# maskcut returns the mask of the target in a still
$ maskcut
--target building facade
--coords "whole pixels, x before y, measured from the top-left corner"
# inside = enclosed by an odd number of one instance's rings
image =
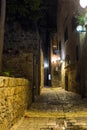
[[[57,24],[57,34],[58,46],[62,46],[59,48],[61,48],[60,57],[62,62],[61,69],[61,82],[65,89],[65,90],[72,91],[79,93],[83,96],[87,96],[87,77],[86,70],[87,72],[86,66],[87,62],[86,62],[85,58],[87,54],[86,53],[86,33],[84,32],[77,32],[77,30],[76,29],[79,23],[77,18],[76,17],[80,14],[84,12],[80,5],[78,0],[77,1],[71,0],[73,1],[68,0],[64,1],[65,0],[59,0],[58,3],[58,12],[57,19],[58,17]]]

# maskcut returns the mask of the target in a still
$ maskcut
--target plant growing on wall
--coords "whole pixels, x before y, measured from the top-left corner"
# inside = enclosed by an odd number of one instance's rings
[[[84,13],[83,15],[75,17],[77,18],[77,20],[78,24],[83,26],[84,25],[86,20],[85,15]]]
[[[75,17],[77,21],[78,24],[84,26],[86,24],[87,20],[87,15],[85,11],[83,12],[78,13]]]

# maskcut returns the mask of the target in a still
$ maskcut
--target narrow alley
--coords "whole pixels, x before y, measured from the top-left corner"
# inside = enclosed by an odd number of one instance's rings
[[[0,64],[0,130],[87,130],[87,0],[0,0]]]
[[[82,99],[81,96],[72,92],[68,92],[64,90],[60,87],[58,88],[43,88],[41,91],[41,95],[37,97],[36,98],[34,103],[32,103],[31,107],[25,113],[23,117],[17,124],[13,126],[10,130],[87,130],[87,99]]]

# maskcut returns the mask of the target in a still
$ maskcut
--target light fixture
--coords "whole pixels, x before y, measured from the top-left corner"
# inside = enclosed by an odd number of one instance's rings
[[[53,56],[52,59],[52,63],[56,63],[57,59],[57,56]]]
[[[58,55],[53,55],[52,57],[52,61],[51,59],[52,63],[58,63],[61,59],[62,58]]]
[[[79,32],[82,32],[82,28],[83,30],[82,25],[78,25],[76,29],[78,33]]]
[[[51,74],[48,74],[48,79],[51,80]]]
[[[45,60],[44,64],[44,68],[48,68],[49,66],[47,62]]]
[[[80,4],[82,8],[86,8],[87,4],[87,0],[80,0]]]
[[[62,60],[61,59],[60,55],[59,57],[58,55],[58,61]]]
[[[62,130],[65,130],[66,129],[64,125],[62,128]]]
[[[82,25],[78,25],[76,29],[78,33],[79,32],[86,32],[86,27],[85,26],[83,27]]]

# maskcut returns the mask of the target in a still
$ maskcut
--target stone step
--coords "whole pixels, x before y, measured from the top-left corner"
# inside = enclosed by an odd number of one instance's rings
[[[78,118],[78,120],[76,119],[67,119],[64,121],[64,125],[66,129],[67,130],[87,130],[87,121],[81,120],[84,118]]]

